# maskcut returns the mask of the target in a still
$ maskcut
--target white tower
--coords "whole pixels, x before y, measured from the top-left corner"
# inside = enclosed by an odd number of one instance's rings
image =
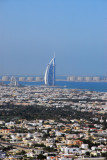
[[[45,84],[45,85],[52,86],[56,85],[55,84],[55,57],[54,57],[47,66],[45,73],[45,78],[44,76]]]
[[[11,77],[10,86],[18,86],[18,83],[15,77],[13,76]]]

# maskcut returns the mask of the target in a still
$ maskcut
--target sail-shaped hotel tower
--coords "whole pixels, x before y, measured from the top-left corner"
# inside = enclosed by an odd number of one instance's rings
[[[52,86],[56,85],[55,84],[55,56],[50,62],[47,67],[45,73],[45,78],[44,76],[45,84],[45,85]]]

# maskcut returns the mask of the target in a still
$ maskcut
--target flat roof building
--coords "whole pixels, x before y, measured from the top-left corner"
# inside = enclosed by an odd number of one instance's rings
[[[79,77],[81,76],[77,77],[77,81],[83,81],[84,79],[84,77]]]
[[[34,78],[32,77],[27,77],[27,81],[34,81]]]
[[[2,76],[2,81],[9,81],[9,76]]]
[[[76,79],[76,77],[74,76],[71,76],[67,77],[67,80],[70,81],[75,81]]]
[[[97,77],[93,77],[93,81],[100,81],[100,77],[96,76]]]
[[[92,77],[85,77],[85,79],[84,77],[85,81],[90,82],[88,81],[92,81]]]
[[[42,81],[44,79],[41,77],[37,77],[36,76],[35,81]]]
[[[24,77],[19,77],[19,81],[25,81],[27,79]]]

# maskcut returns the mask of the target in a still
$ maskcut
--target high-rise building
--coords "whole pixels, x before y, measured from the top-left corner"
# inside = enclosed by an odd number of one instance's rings
[[[78,76],[77,79],[77,81],[83,81],[84,79],[84,77],[82,77]]]
[[[70,76],[66,78],[68,79],[66,80],[71,81],[76,81],[76,77],[74,76]]]
[[[100,81],[100,77],[96,77],[98,76],[94,77],[93,76],[93,81]]]
[[[41,77],[37,77],[36,76],[35,81],[42,81],[44,79]]]
[[[30,81],[34,81],[34,77],[27,77],[27,81],[32,82]]]
[[[19,77],[19,81],[26,81],[26,78],[24,77]]]
[[[45,78],[44,76],[45,84],[45,85],[52,86],[56,85],[55,84],[55,56],[50,62],[47,67],[45,73]]]
[[[12,76],[10,80],[10,84],[9,85],[13,87],[18,86],[18,80],[17,82],[16,77]]]
[[[89,82],[92,81],[92,77],[85,77],[85,79],[84,77],[85,81]]]
[[[2,79],[2,81],[9,81],[9,76],[3,76]]]

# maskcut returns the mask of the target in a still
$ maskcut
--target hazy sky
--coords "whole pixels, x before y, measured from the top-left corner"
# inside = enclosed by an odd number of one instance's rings
[[[46,66],[53,56],[55,51],[56,55],[56,73],[62,75],[107,75],[107,0],[0,0],[0,74],[38,74],[43,75],[45,71]]]

